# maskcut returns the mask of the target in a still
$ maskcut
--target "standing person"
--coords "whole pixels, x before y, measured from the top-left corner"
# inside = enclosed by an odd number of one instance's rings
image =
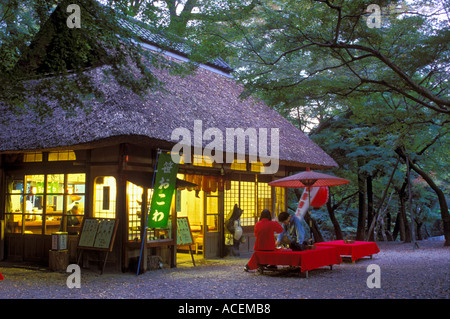
[[[260,221],[256,223],[255,227],[254,232],[256,238],[254,248],[255,251],[272,251],[276,248],[275,244],[275,240],[274,233],[281,233],[283,230],[283,228],[278,222],[272,221],[272,216],[270,210],[265,209],[261,212]],[[249,268],[247,264],[243,269],[247,272]],[[272,267],[276,268],[276,266],[268,266],[268,268]]]
[[[294,215],[291,215],[286,212],[279,213],[278,219],[283,225],[283,233],[279,234],[275,245],[280,245],[281,241],[284,236],[288,236],[287,237],[290,243],[288,247],[294,251],[300,251],[305,250],[304,240],[305,236],[305,231],[303,226],[299,218]]]

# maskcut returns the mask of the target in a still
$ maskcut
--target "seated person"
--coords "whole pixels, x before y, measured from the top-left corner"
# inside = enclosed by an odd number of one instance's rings
[[[276,244],[277,246],[280,245],[283,238],[285,235],[289,241],[289,248],[295,251],[300,251],[305,250],[304,240],[305,238],[305,231],[302,224],[300,219],[297,216],[288,214],[287,212],[281,212],[278,217],[279,222],[283,224],[283,231],[278,237]]]
[[[271,251],[275,250],[275,242],[274,233],[279,233],[283,232],[283,228],[278,222],[272,221],[271,211],[265,209],[261,212],[260,221],[255,224],[254,233],[256,238],[254,248],[255,251]],[[247,264],[243,269],[247,272],[249,268]],[[268,268],[272,268],[276,269],[276,266],[267,266]]]
[[[255,224],[254,232],[256,239],[254,247],[254,251],[270,251],[275,250],[275,242],[274,233],[279,233],[283,232],[283,228],[278,222],[272,221],[272,217],[270,211],[266,209],[264,209],[261,214],[260,221]]]
[[[64,218],[68,219],[67,220],[67,226],[75,226],[80,225],[80,222],[76,215],[79,215],[79,209],[77,205],[75,205],[67,212],[67,216],[61,218],[60,229],[60,231],[64,231]]]

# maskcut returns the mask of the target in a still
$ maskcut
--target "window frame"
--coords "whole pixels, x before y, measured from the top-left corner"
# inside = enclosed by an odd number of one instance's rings
[[[46,232],[49,221],[53,221],[53,218],[61,218],[58,220],[59,226],[57,231],[61,231],[61,220],[63,223],[63,231],[67,231],[68,196],[81,196],[84,200],[83,212],[76,216],[81,217],[80,225],[85,215],[86,205],[86,182],[87,174],[83,172],[69,173],[26,173],[14,174],[7,176],[5,199],[5,218],[6,224],[12,218],[11,227],[13,231],[7,227],[6,233],[11,234],[32,235],[49,235],[56,231]],[[42,213],[29,213],[22,201],[28,197],[33,197],[36,196],[42,196],[41,204],[42,208]],[[84,183],[78,183],[84,185],[84,192],[69,192],[68,183],[69,175],[78,175],[76,174],[84,175]],[[62,196],[62,208],[61,212],[50,212],[49,209],[48,201],[51,196]],[[49,176],[55,176],[58,175],[63,175],[63,182],[62,191],[53,192],[53,190],[49,184]],[[35,221],[40,222],[40,232],[33,232],[29,233],[26,229],[28,220],[26,216],[31,216],[36,217]],[[27,189],[33,181],[27,177],[31,176],[44,176],[42,186],[36,186],[32,188],[42,187],[42,191],[39,189]],[[22,197],[19,201],[20,211],[9,211],[13,207],[8,207],[12,201],[13,196]],[[15,183],[15,181],[22,181],[22,188],[20,192],[13,192],[9,185]],[[20,216],[20,223],[16,220],[15,216]],[[31,181],[29,186],[28,179]],[[77,202],[74,199],[73,203]]]

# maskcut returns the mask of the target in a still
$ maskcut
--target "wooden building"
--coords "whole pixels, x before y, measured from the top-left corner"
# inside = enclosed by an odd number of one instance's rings
[[[285,176],[291,171],[299,171],[308,166],[316,170],[338,166],[323,150],[274,110],[252,97],[242,101],[239,97],[244,88],[232,79],[231,70],[221,59],[207,65],[201,65],[194,74],[184,77],[169,74],[169,70],[153,69],[154,75],[165,84],[165,90],[153,90],[143,99],[113,81],[102,82],[102,65],[85,71],[96,80],[106,99],[101,102],[88,101],[90,113],[75,105],[75,115],[67,116],[67,112],[54,105],[52,115],[41,118],[31,110],[25,110],[19,114],[11,111],[0,102],[0,218],[5,236],[1,239],[0,258],[16,262],[29,261],[47,263],[51,246],[51,234],[61,229],[69,233],[70,263],[76,262],[80,223],[85,217],[118,218],[119,226],[113,249],[108,258],[107,267],[118,271],[135,270],[140,251],[145,214],[151,193],[151,185],[157,150],[171,150],[176,143],[171,136],[176,128],[185,128],[194,135],[194,121],[201,121],[203,129],[215,128],[223,132],[228,128],[279,128],[279,170],[268,175],[261,163],[250,163],[246,147],[246,163],[209,163],[208,159],[191,152],[191,162],[186,159],[179,166],[178,176],[179,181],[172,206],[172,218],[188,216],[195,243],[192,248],[207,257],[225,257],[227,238],[224,222],[235,204],[244,210],[241,220],[247,242],[241,245],[241,251],[253,250],[253,228],[263,208],[269,208],[275,215],[286,209],[285,189],[268,187],[267,182]],[[147,255],[159,255],[168,266],[176,266],[176,243],[171,237],[169,229],[149,230],[145,250]],[[164,52],[169,59],[182,63],[188,59],[187,53],[176,49]],[[98,253],[92,252],[84,255],[83,266],[97,265]],[[158,49],[157,44],[142,31],[142,45],[150,50]],[[77,222],[67,213],[74,205],[78,208]],[[197,185],[183,184],[183,180]],[[203,149],[209,141],[203,141]],[[144,271],[148,267],[144,260]]]

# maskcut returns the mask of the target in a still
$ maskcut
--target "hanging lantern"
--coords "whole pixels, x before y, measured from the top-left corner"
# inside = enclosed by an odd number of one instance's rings
[[[218,180],[216,176],[210,176],[209,179],[209,184],[211,192],[216,192],[218,187]]]
[[[193,182],[193,183],[197,185],[194,189],[196,191],[201,191],[202,189],[202,176],[200,175],[194,175]]]
[[[223,191],[224,189],[224,179],[223,177],[219,177],[217,183],[218,181],[218,185],[217,187],[218,191]]]
[[[225,180],[225,185],[224,183],[225,187],[225,190],[231,190],[231,180]]]
[[[202,183],[202,189],[204,192],[209,193],[211,191],[209,183],[210,183],[210,177],[208,176],[203,176]]]
[[[315,196],[311,198],[311,206],[315,208],[318,208],[326,204],[328,200],[329,195],[329,191],[328,187],[322,186],[324,187],[320,187]]]

